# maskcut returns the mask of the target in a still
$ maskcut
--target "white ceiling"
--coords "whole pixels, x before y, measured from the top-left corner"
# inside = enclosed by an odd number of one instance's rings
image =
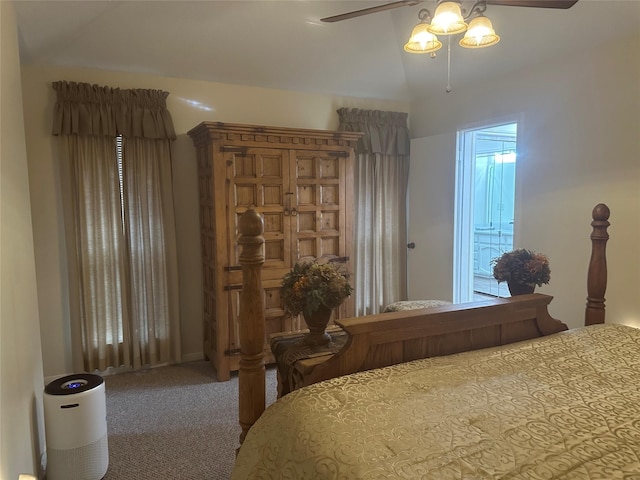
[[[417,6],[400,8],[335,23],[321,23],[319,18],[389,2],[381,1],[239,1],[64,1],[14,1],[18,23],[22,63],[86,67],[329,94],[406,101],[425,97],[446,86],[446,41],[435,59],[405,53],[402,48],[423,7],[433,9],[436,0],[428,0]],[[497,46],[478,50],[463,49],[453,42],[451,46],[452,87],[461,89],[470,82],[484,82],[535,63],[559,59],[640,30],[640,0],[580,0],[568,10],[488,6],[486,13],[503,39]],[[533,35],[537,28],[543,35]]]

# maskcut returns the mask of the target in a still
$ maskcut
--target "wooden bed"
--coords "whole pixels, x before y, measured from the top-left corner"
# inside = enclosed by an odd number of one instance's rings
[[[396,312],[345,319],[335,322],[349,334],[345,347],[328,361],[314,368],[308,384],[330,379],[336,380],[293,392],[279,401],[276,408],[271,407],[251,434],[257,437],[275,411],[297,401],[309,405],[310,400],[297,398],[312,392],[314,399],[326,397],[340,396],[353,385],[364,392],[381,377],[398,376],[404,378],[425,363],[433,362],[432,372],[456,371],[462,367],[447,362],[462,362],[484,364],[486,355],[525,357],[518,349],[538,350],[544,355],[550,347],[541,342],[559,342],[563,345],[580,333],[566,332],[567,326],[549,315],[548,306],[553,297],[541,293],[472,303],[445,305],[427,309]],[[264,411],[264,361],[262,357],[264,334],[262,302],[259,296],[259,272],[261,265],[261,219],[254,211],[248,211],[241,220],[239,242],[243,248],[241,260],[245,277],[240,309],[242,357],[239,374],[239,412],[242,429],[241,442]],[[604,323],[607,268],[605,256],[609,210],[605,204],[599,204],[592,211],[592,248],[587,281],[586,326]],[[361,452],[360,464],[345,466],[348,476],[342,477],[337,472],[344,466],[320,457],[314,467],[304,466],[294,475],[300,475],[304,468],[314,468],[311,478],[358,478],[364,466],[374,468],[366,473],[366,478],[378,471],[380,478],[412,478],[399,474],[390,476],[378,469],[390,468],[391,462],[375,463],[387,455],[386,451],[369,458]],[[241,447],[234,478],[278,478],[277,474],[263,470],[262,459],[279,455],[276,446],[257,454],[255,450],[260,441],[251,438],[252,443]],[[362,400],[357,398],[345,404],[343,414],[361,417],[361,411],[348,409]],[[640,475],[640,463],[632,465],[638,458],[624,454],[631,472]],[[311,445],[314,439],[307,432],[288,431],[285,436],[302,435]],[[420,468],[434,468],[432,459],[446,457],[445,451],[425,462]],[[458,476],[452,474],[451,478],[487,478],[478,470],[478,476],[464,477],[468,472],[458,471]],[[640,452],[640,438],[632,438],[630,451]],[[640,435],[640,420],[636,419],[630,435]],[[295,415],[285,413],[287,420],[279,419],[280,425],[287,424]],[[429,386],[442,380],[434,373]],[[247,470],[247,464],[261,464],[254,470]],[[356,451],[359,438],[350,444]],[[436,470],[441,475],[452,465],[448,464],[444,470]],[[467,360],[472,355],[479,355],[478,360]],[[584,329],[589,335],[596,336],[591,329]],[[315,424],[310,419],[303,429]],[[326,474],[318,474],[322,469],[325,462]],[[327,420],[333,418],[330,412],[325,412]],[[317,427],[318,431],[323,429],[321,421]],[[281,451],[294,448],[281,446]],[[441,478],[425,474],[425,478]],[[349,427],[358,430],[358,423]],[[330,445],[334,440],[323,438]],[[577,338],[578,345],[585,341]],[[396,387],[388,396],[393,397]],[[567,364],[576,363],[572,358]],[[432,424],[429,433],[436,428]],[[392,441],[385,437],[382,442]],[[369,391],[368,396],[377,396]],[[379,369],[391,365],[390,369]],[[495,358],[486,365],[492,365]],[[372,438],[371,445],[377,445]],[[512,478],[531,478],[526,476]]]

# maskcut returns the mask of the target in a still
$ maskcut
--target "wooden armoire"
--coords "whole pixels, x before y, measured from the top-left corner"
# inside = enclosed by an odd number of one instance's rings
[[[240,348],[237,321],[242,284],[237,241],[237,223],[239,216],[252,206],[264,219],[265,259],[262,271],[266,325],[265,351],[267,362],[273,361],[266,339],[273,333],[306,329],[302,316],[292,317],[284,312],[280,291],[282,278],[299,259],[315,257],[339,257],[346,261],[349,272],[352,249],[354,148],[360,133],[272,127],[211,122],[203,122],[188,132],[197,150],[203,279],[204,352],[215,368],[218,380],[229,380],[230,372],[238,370]],[[335,313],[338,317],[353,316],[354,300],[348,299]]]

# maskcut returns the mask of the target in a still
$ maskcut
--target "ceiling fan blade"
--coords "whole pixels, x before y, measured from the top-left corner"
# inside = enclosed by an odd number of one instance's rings
[[[573,6],[579,0],[486,0],[487,5],[515,6],[526,7],[544,8],[567,9]]]
[[[336,22],[383,11],[405,6],[413,6],[422,2],[424,0],[400,0],[394,2],[367,8],[346,13],[328,17],[322,18],[321,21],[326,22]]]

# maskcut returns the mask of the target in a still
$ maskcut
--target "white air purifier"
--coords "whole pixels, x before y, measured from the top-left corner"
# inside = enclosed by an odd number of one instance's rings
[[[45,387],[44,398],[45,433],[47,448],[47,461],[46,474],[47,480],[98,480],[104,477],[109,465],[106,413],[106,401],[104,379],[98,375],[88,374],[77,374],[63,377],[53,381]]]

